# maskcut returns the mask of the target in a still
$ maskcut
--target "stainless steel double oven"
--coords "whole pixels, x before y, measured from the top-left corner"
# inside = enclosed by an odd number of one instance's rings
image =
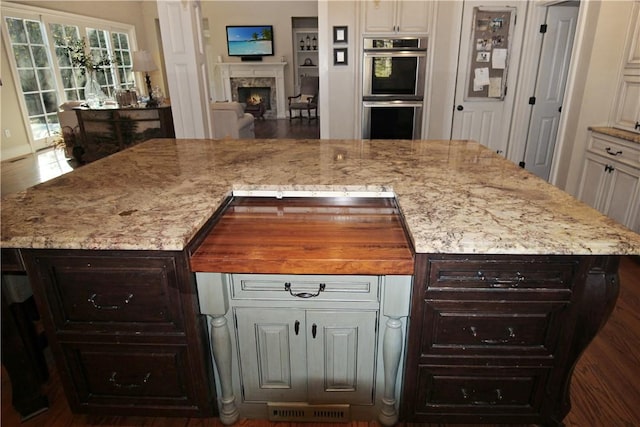
[[[427,39],[420,37],[366,37],[363,44],[363,95],[362,138],[367,139],[421,139],[422,114],[425,85],[425,75],[427,52]]]

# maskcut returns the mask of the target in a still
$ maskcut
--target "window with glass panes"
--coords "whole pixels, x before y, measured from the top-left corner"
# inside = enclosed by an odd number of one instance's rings
[[[60,129],[57,114],[58,96],[52,63],[50,59],[44,27],[39,21],[7,17],[5,21],[7,26],[12,51],[15,59],[16,69],[19,79],[20,86],[28,114],[28,119],[34,139],[41,139],[54,134]]]
[[[112,98],[118,88],[128,89],[136,86],[132,69],[132,49],[131,36],[134,30],[131,26],[103,21],[95,22],[92,18],[42,9],[42,13],[22,10],[21,5],[14,5],[11,9],[17,13],[8,12],[3,5],[2,12],[9,43],[5,46],[13,53],[17,83],[22,90],[24,104],[34,141],[56,135],[60,128],[57,115],[58,106],[65,101],[83,100],[86,77],[83,70],[73,67],[67,50],[61,47],[69,40],[86,39],[87,50],[95,55],[105,54],[114,61],[110,66],[103,67],[96,73],[96,77],[106,95]],[[109,30],[100,28],[104,24]]]

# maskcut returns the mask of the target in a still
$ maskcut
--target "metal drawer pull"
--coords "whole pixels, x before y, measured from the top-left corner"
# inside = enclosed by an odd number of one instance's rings
[[[316,338],[317,330],[317,325],[314,323],[312,326],[312,336],[314,340]]]
[[[299,335],[300,323],[297,319],[294,324],[294,327],[295,335]]]
[[[284,284],[284,286],[285,290],[289,292],[292,296],[302,298],[310,298],[319,296],[320,293],[324,291],[326,286],[324,283],[320,283],[318,291],[314,294],[306,292],[302,292],[300,293],[294,294],[291,289],[291,283],[288,282]]]
[[[98,305],[95,300],[97,296],[96,292],[89,297],[87,301],[91,303],[94,307],[95,308],[99,310],[117,310],[121,308],[123,306],[116,305],[106,306]],[[134,295],[133,294],[129,294],[124,300],[124,304],[128,304],[132,299]]]
[[[614,152],[610,147],[606,147],[606,151],[609,155],[616,156],[623,154],[623,152],[619,150]]]
[[[516,272],[516,277],[511,279],[507,279],[495,278],[491,279],[492,281],[489,286],[495,288],[509,288],[507,287],[516,288],[522,282],[526,280],[526,276],[522,275],[520,272]],[[484,273],[482,271],[478,271],[477,275],[482,282],[488,280]]]
[[[495,389],[494,391],[496,395],[496,400],[490,401],[485,401],[475,400],[470,402],[471,404],[478,405],[494,405],[500,403],[501,400],[503,400],[503,397],[501,389]],[[464,388],[459,389],[461,390],[462,395],[465,400],[469,400],[471,396],[470,395],[468,391]]]
[[[149,378],[150,378],[151,372],[147,372],[145,376],[143,378],[141,383],[139,384],[131,383],[133,384],[122,384],[118,382],[116,378],[117,376],[117,372],[113,371],[110,378],[109,377],[109,382],[115,387],[120,388],[124,388],[128,389],[139,388],[141,387],[148,382]]]
[[[512,339],[516,337],[514,327],[508,327],[507,330],[509,338],[507,339],[483,339],[479,341],[485,344],[505,344],[511,342]],[[477,329],[474,325],[468,328],[470,332],[473,337],[477,337]]]

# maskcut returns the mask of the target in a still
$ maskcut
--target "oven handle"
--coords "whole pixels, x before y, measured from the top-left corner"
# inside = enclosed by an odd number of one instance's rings
[[[387,101],[363,101],[363,107],[369,108],[384,107],[424,107],[422,102],[399,100],[389,100]]]
[[[371,57],[426,57],[426,50],[394,50],[396,51],[387,50],[383,51],[379,50],[364,50],[364,58]]]

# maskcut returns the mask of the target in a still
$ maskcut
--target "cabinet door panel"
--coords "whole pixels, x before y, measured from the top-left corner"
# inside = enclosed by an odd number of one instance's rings
[[[638,194],[640,182],[639,172],[631,168],[627,168],[620,164],[613,164],[614,169],[611,173],[611,183],[609,187],[609,191],[603,211],[606,215],[623,224],[631,227],[632,212],[638,203]]]
[[[235,313],[237,324],[237,336],[243,388],[245,401],[306,401],[305,327],[304,310],[290,310],[243,308],[236,308]]]
[[[578,198],[587,204],[597,209],[600,209],[600,201],[606,177],[605,167],[607,163],[601,158],[587,154],[585,161]]]
[[[615,116],[615,123],[624,128],[637,131],[636,123],[640,122],[640,76],[623,74],[618,94],[618,101]]]
[[[307,346],[309,383],[308,387],[309,403],[334,403],[371,404],[374,380],[375,340],[377,313],[372,311],[354,312],[313,311],[309,310],[307,314]]]
[[[401,32],[428,33],[431,14],[431,12],[434,2],[428,1],[417,2],[415,1],[403,1],[398,3],[398,24]]]
[[[368,32],[395,32],[396,1],[392,0],[375,1],[369,0],[364,5],[364,29]]]

